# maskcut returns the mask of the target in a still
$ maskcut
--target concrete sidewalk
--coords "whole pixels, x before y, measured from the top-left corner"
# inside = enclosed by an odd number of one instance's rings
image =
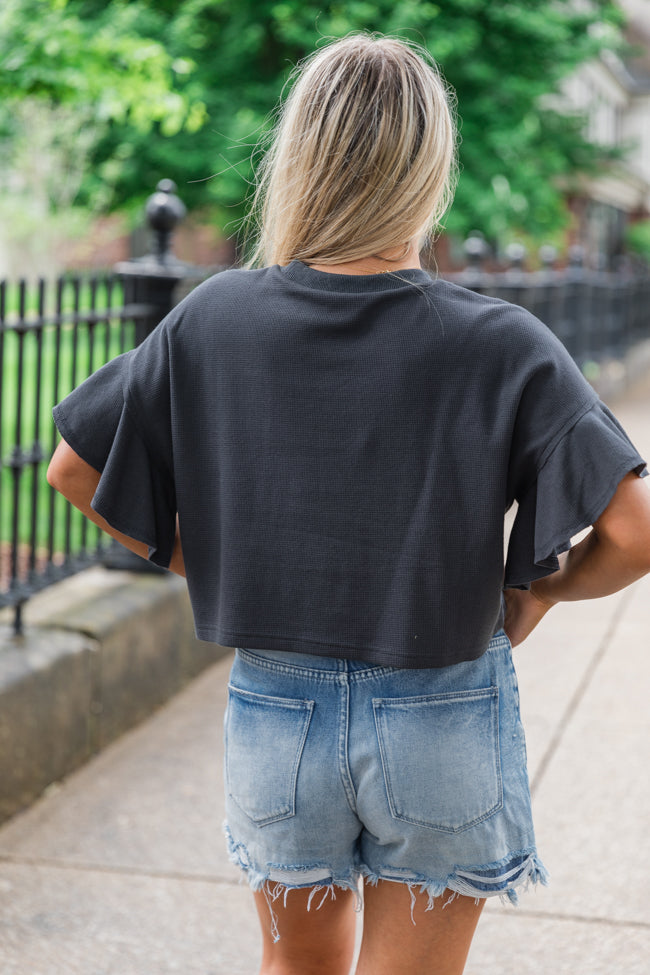
[[[221,732],[229,659],[215,665],[157,713],[0,830],[0,974],[11,975],[254,975],[259,961],[257,922],[250,895],[227,860],[222,835]],[[557,607],[516,654],[528,746],[539,851],[551,874],[551,887],[522,895],[519,909],[489,904],[479,925],[466,975],[646,975],[650,971],[649,712],[650,576],[623,593],[598,601]],[[642,452],[650,458],[650,381],[646,380],[613,407]]]

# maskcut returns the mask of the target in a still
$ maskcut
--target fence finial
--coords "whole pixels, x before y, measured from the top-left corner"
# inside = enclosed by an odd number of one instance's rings
[[[585,255],[584,248],[580,245],[572,245],[568,251],[568,258],[569,266],[575,269],[582,269],[584,266]]]
[[[527,256],[527,248],[521,242],[513,241],[505,248],[505,254],[510,266],[510,269],[518,271],[522,270]]]
[[[170,244],[173,231],[186,214],[186,207],[176,194],[176,184],[170,179],[163,179],[158,182],[155,193],[150,196],[146,204],[145,211],[148,223],[154,234],[155,256],[157,262],[163,265],[174,259]]]
[[[486,255],[488,250],[488,246],[481,232],[479,231],[472,231],[464,243],[464,250],[468,263],[468,267],[478,271],[482,262]]]
[[[549,271],[553,270],[556,261],[558,257],[558,250],[553,244],[544,244],[539,248],[538,255],[540,261],[545,269]]]

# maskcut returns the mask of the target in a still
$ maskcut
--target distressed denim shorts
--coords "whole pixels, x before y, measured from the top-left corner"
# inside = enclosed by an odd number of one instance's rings
[[[478,898],[500,895],[516,902],[516,889],[546,879],[546,871],[537,856],[532,822],[524,736],[519,713],[518,689],[508,637],[500,630],[480,659],[444,668],[410,670],[371,665],[363,662],[280,651],[238,649],[232,668],[225,725],[226,834],[232,861],[243,869],[253,890],[284,890],[301,887],[360,889],[359,879],[400,881],[429,895],[429,907],[445,891]]]

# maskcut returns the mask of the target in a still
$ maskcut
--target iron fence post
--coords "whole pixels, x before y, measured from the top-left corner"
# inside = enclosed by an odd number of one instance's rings
[[[135,339],[136,345],[142,342],[175,305],[178,286],[183,282],[197,282],[206,276],[206,270],[181,261],[174,254],[172,248],[173,231],[186,214],[185,206],[176,194],[176,185],[172,180],[164,179],[157,184],[156,190],[148,200],[145,209],[146,218],[153,237],[153,252],[144,257],[118,263],[114,269],[123,285],[125,305],[145,305],[147,309],[144,315],[138,316]]]
[[[153,251],[144,257],[118,263],[114,269],[123,285],[125,312],[128,316],[129,307],[139,306],[143,311],[136,318],[135,344],[140,345],[176,304],[178,288],[182,284],[195,284],[206,277],[207,269],[181,262],[174,254],[172,248],[173,231],[186,214],[185,206],[176,194],[176,185],[171,179],[163,179],[157,184],[156,191],[149,197],[145,209],[146,220],[153,236]],[[165,570],[143,559],[114,542],[107,551],[102,563],[107,568],[163,574]]]

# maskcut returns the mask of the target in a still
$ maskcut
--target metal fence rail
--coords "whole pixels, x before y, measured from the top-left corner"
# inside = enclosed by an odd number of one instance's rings
[[[527,272],[516,262],[502,273],[482,269],[476,256],[466,269],[448,277],[458,283],[475,291],[523,306],[548,325],[563,343],[579,366],[589,375],[589,366],[606,360],[623,358],[631,348],[650,337],[650,276],[647,271],[594,271],[583,267],[578,257],[566,269],[556,270],[549,267],[539,271]],[[467,246],[468,255],[472,257],[473,247]]]
[[[85,278],[64,276],[49,286],[42,280],[31,286],[22,280],[14,284],[0,282],[0,606],[14,607],[14,630],[20,633],[22,606],[33,593],[83,568],[102,556],[110,540],[50,487],[45,478],[46,466],[56,444],[56,431],[51,419],[52,406],[106,361],[134,346],[137,324],[151,315],[148,305],[124,304],[123,286],[115,274]]]

